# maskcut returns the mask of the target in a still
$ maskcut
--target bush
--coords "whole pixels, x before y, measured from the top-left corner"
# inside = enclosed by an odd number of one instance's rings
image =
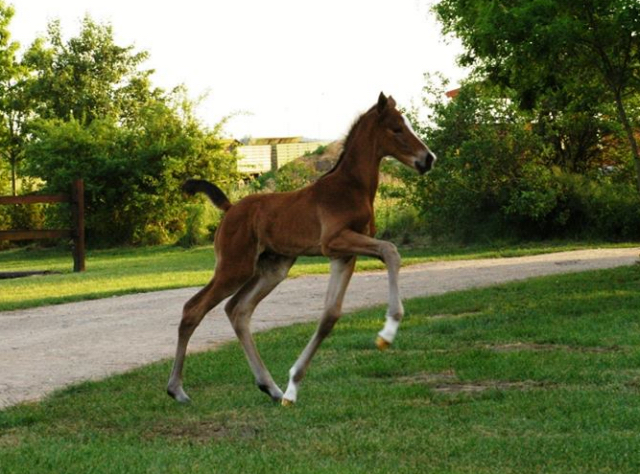
[[[612,182],[606,179],[596,179],[574,174],[557,173],[555,177],[561,192],[555,212],[557,232],[560,236],[616,240],[637,240],[640,236],[640,207],[638,203],[637,192],[633,184]]]
[[[466,125],[465,137],[459,142],[447,143],[450,138],[442,131],[435,132],[430,144],[440,157],[433,171],[425,177],[406,176],[411,184],[409,198],[424,217],[431,235],[436,238],[451,238],[464,241],[476,240],[498,235],[536,231],[556,205],[557,193],[551,182],[551,174],[539,157],[545,154],[544,147],[522,122],[512,119],[505,113],[505,122],[499,122],[487,114],[481,114],[476,123]]]
[[[418,177],[412,172],[403,172],[405,199],[411,202],[419,212],[431,237],[438,240],[449,239],[470,241],[512,238],[525,240],[560,237],[614,239],[640,239],[638,195],[630,181],[616,181],[596,169],[588,175],[569,174],[550,164],[554,151],[537,133],[527,117],[516,109],[515,105],[503,97],[493,95],[474,84],[462,88],[456,99],[446,104],[440,103],[434,105],[434,126],[424,131],[426,141],[439,157],[434,170],[426,176]],[[625,174],[615,172],[618,179]]]
[[[189,247],[213,243],[215,231],[222,217],[222,213],[214,208],[209,201],[203,202],[206,198],[203,198],[200,202],[192,203],[185,205],[186,216],[185,221],[185,231],[178,241],[177,244],[183,247]]]
[[[216,138],[196,125],[184,121],[168,108],[156,105],[141,115],[141,124],[125,126],[113,119],[97,119],[87,125],[73,119],[65,121],[55,119],[38,121],[33,130],[34,139],[26,150],[26,171],[32,176],[37,176],[45,181],[45,189],[49,192],[67,192],[70,182],[79,177],[85,179],[86,226],[88,242],[95,245],[144,244],[156,244],[176,240],[184,231],[187,214],[183,195],[180,189],[182,182],[188,177],[199,175],[212,179],[223,185],[233,180],[235,172],[235,158],[224,151]]]

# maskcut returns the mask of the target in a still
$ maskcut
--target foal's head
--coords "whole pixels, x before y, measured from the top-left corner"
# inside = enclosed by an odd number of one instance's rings
[[[407,166],[416,170],[421,174],[428,172],[432,167],[436,157],[415,133],[408,119],[396,109],[396,102],[391,96],[387,97],[381,92],[375,109],[378,115],[377,123],[379,144],[385,156],[391,156]]]

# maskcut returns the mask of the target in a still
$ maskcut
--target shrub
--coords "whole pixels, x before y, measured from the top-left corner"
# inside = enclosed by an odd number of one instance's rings
[[[561,192],[555,212],[558,233],[564,236],[616,240],[636,240],[640,235],[640,208],[635,188],[632,183],[618,183],[605,179],[590,179],[581,175],[562,173],[558,172],[555,177]]]
[[[174,240],[183,233],[187,214],[180,186],[187,177],[200,175],[224,185],[233,180],[235,158],[221,149],[220,142],[212,135],[193,124],[183,120],[166,107],[156,105],[141,115],[141,124],[125,126],[113,119],[97,119],[87,125],[73,119],[66,121],[54,119],[38,121],[33,130],[34,139],[28,147],[26,155],[26,172],[44,179],[46,190],[52,192],[66,192],[71,182],[78,177],[85,179],[85,192],[87,239],[90,243],[101,245],[136,244],[156,244]]]
[[[434,104],[433,126],[423,130],[426,141],[439,157],[434,170],[422,178],[410,172],[402,172],[405,197],[418,210],[430,235],[436,239],[452,239],[466,241],[509,238],[530,239],[562,237],[613,239],[640,239],[638,198],[631,180],[622,180],[624,170],[611,172],[609,177],[597,168],[585,175],[570,174],[551,164],[554,151],[536,131],[525,114],[518,111],[514,104],[503,97],[493,95],[479,86],[472,84],[462,88],[453,102]]]

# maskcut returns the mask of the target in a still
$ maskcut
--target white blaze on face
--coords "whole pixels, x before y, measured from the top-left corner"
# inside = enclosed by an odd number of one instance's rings
[[[412,133],[415,138],[422,142],[422,140],[418,137],[411,124],[411,123],[408,118],[404,115],[402,115],[404,122],[409,131]]]
[[[407,115],[402,115],[405,124],[407,128],[415,138],[421,142],[427,149],[429,154],[432,156],[434,163],[436,159],[436,155],[428,149],[424,144],[413,128],[410,121],[409,120],[406,116]]]

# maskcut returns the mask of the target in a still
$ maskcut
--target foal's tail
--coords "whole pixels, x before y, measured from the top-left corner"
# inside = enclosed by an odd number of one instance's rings
[[[199,192],[206,194],[213,204],[224,212],[231,208],[232,204],[222,190],[215,185],[205,180],[188,179],[182,186],[182,190],[188,194],[193,195]]]

